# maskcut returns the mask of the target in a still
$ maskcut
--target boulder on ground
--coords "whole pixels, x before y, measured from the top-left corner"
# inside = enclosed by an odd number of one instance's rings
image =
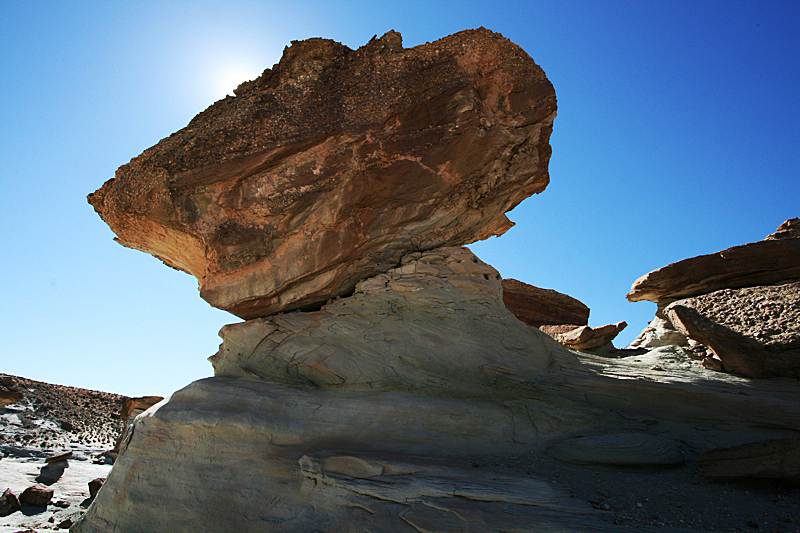
[[[90,498],[95,498],[97,494],[102,487],[105,482],[106,478],[104,477],[100,477],[94,479],[88,483],[88,487],[90,496]]]
[[[502,279],[503,303],[517,318],[529,325],[536,327],[558,325],[572,325],[576,327],[588,324],[590,310],[587,306],[578,300],[565,294],[549,289],[543,289],[512,279]]]
[[[19,500],[10,488],[5,490],[0,498],[0,517],[5,516],[12,513],[17,510],[21,509],[21,505]]]
[[[630,302],[646,300],[658,303],[661,308],[674,301],[725,289],[733,289],[800,280],[800,239],[797,228],[798,219],[792,219],[783,223],[775,234],[768,236],[765,240],[734,247],[713,254],[703,255],[677,262],[655,270],[636,280],[627,296]]]
[[[151,253],[171,266],[198,277],[201,297],[214,306],[249,320],[295,309],[315,309],[332,298],[350,293],[359,281],[397,266],[404,254],[438,247],[461,245],[504,233],[512,225],[504,213],[548,185],[549,140],[556,111],[555,91],[539,66],[520,48],[498,34],[478,28],[412,48],[403,48],[400,33],[390,32],[355,51],[331,40],[317,38],[291,43],[279,63],[193,119],[187,127],[165,139],[125,165],[88,200],[125,246]]]
[[[41,484],[36,484],[31,486],[30,486],[23,491],[19,497],[20,503],[35,506],[44,507],[51,501],[54,493],[54,489]]]

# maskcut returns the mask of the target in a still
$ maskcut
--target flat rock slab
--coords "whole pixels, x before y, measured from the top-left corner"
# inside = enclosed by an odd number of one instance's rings
[[[800,438],[775,439],[745,444],[733,447],[716,449],[697,456],[695,460],[703,475],[714,478],[755,478],[784,479],[796,481],[800,481]]]
[[[762,241],[737,246],[718,252],[687,259],[662,267],[643,276],[636,280],[626,298],[631,302],[647,300],[658,303],[661,308],[674,301],[720,290],[774,284],[800,279],[800,240],[798,236],[796,218],[783,223],[777,232]]]
[[[584,304],[575,298],[551,289],[542,289],[514,279],[502,279],[503,301],[507,308],[519,319],[529,325],[537,327],[545,325],[573,325],[578,326],[588,324],[590,309]]]
[[[643,433],[620,433],[612,434],[568,438],[552,444],[547,451],[550,456],[562,462],[580,465],[626,468],[657,468],[683,465],[685,459],[682,450],[675,440]]]
[[[120,168],[89,200],[123,245],[151,253],[173,267],[197,276],[201,296],[211,304],[248,320],[294,309],[311,309],[352,290],[358,281],[395,267],[405,253],[443,246],[462,245],[505,232],[512,224],[504,214],[532,194],[540,192],[548,185],[549,140],[556,111],[555,91],[539,66],[520,48],[498,34],[482,29],[464,31],[426,45],[404,49],[400,35],[392,31],[356,50],[323,38],[291,43],[279,63],[193,119],[188,125]]]

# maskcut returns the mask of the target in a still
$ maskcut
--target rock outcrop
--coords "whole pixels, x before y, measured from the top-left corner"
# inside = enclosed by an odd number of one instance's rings
[[[325,38],[292,43],[278,64],[193,119],[190,124],[120,168],[114,177],[88,199],[114,232],[121,244],[153,254],[169,265],[198,277],[201,296],[212,305],[248,319],[295,309],[312,309],[352,291],[358,281],[395,267],[406,253],[444,246],[462,245],[505,232],[512,224],[503,214],[531,195],[542,191],[548,184],[549,139],[556,110],[555,92],[543,72],[523,50],[496,33],[481,29],[461,32],[432,43],[405,49],[398,33],[390,32],[355,51]]]
[[[737,246],[715,253],[683,260],[655,270],[636,280],[626,298],[632,302],[648,300],[664,306],[676,300],[708,293],[718,290],[776,284],[800,279],[800,240],[797,229],[798,219],[791,219],[780,226],[778,230],[763,241]]]
[[[121,441],[118,459],[87,513],[71,527],[72,533],[238,531],[366,531],[382,533],[433,531],[621,531],[527,470],[482,467],[524,454],[610,468],[663,468],[683,465],[686,455],[793,434],[800,425],[799,391],[779,381],[741,391],[744,378],[707,371],[675,345],[654,350],[629,361],[567,350],[543,332],[517,319],[507,307],[529,316],[530,303],[504,305],[500,274],[460,245],[505,231],[511,225],[503,213],[547,185],[548,140],[555,111],[555,95],[543,72],[522,50],[500,36],[483,29],[465,32],[407,50],[393,31],[355,51],[327,39],[294,42],[276,66],[197,117],[186,127],[124,166],[89,200],[124,245],[144,250],[198,277],[203,298],[248,320],[222,328],[223,344],[211,360],[216,376],[192,383],[137,416]],[[576,329],[577,346],[611,339],[625,323],[591,329],[573,303],[567,321],[547,327]]]
[[[139,416],[128,433],[117,462],[88,512],[73,528],[73,532],[196,530],[343,531],[401,532],[457,530],[467,522],[488,532],[509,530],[620,531],[552,487],[524,472],[475,468],[475,461],[525,454],[551,454],[563,460],[608,467],[660,468],[682,464],[685,449],[695,452],[778,437],[800,425],[800,405],[795,388],[748,388],[748,396],[739,395],[738,377],[687,368],[690,363],[665,350],[639,363],[567,351],[540,331],[517,320],[503,305],[499,275],[465,249],[448,248],[407,255],[399,268],[360,282],[354,295],[336,300],[317,312],[295,312],[224,327],[220,352],[212,358],[217,376],[195,382]],[[703,386],[693,380],[702,372]]]
[[[11,379],[4,376],[0,376],[0,407],[13,404],[22,401],[24,398],[24,394],[18,390],[15,384]]]
[[[502,289],[498,272],[479,260],[467,248],[441,248],[426,252],[415,252],[403,258],[402,266],[358,283],[354,295],[331,302],[318,312],[292,313],[225,326],[220,333],[224,341],[218,353],[210,358],[217,376],[255,378],[268,382],[296,386],[312,386],[318,389],[341,389],[365,391],[396,391],[477,397],[497,395],[497,380],[509,375],[527,375],[532,379],[547,372],[559,347],[544,334],[514,319],[502,302]]]
[[[574,328],[588,324],[590,309],[584,304],[575,298],[551,289],[543,289],[512,279],[502,279],[503,301],[508,309],[519,319],[529,325],[537,327],[559,325],[570,325]]]
[[[755,378],[771,376],[800,377],[800,261],[800,219],[789,219],[763,241],[736,247],[714,254],[688,259],[652,272],[636,281],[628,296],[629,300],[650,299],[660,305],[654,320],[633,343],[632,347],[653,348],[671,343],[691,348],[702,357],[704,352],[711,356],[705,360],[708,367]]]
[[[664,311],[679,332],[709,348],[721,362],[723,370],[751,377],[777,376],[790,377],[800,377],[800,281],[781,285],[720,290],[704,295],[677,301],[666,307]]]
[[[583,326],[564,332],[555,333],[553,336],[562,346],[572,350],[589,350],[599,348],[610,344],[615,337],[628,325],[623,321],[613,324],[609,324],[595,328],[587,326]]]
[[[161,396],[144,396],[142,397],[134,397],[126,399],[119,414],[119,418],[126,421],[134,418],[163,399]]]

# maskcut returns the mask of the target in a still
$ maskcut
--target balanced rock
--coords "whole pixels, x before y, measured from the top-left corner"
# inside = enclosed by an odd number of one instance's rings
[[[765,240],[734,247],[713,254],[703,255],[677,262],[655,270],[636,280],[626,298],[631,302],[647,300],[657,303],[662,307],[676,300],[708,293],[723,289],[732,289],[800,280],[800,239],[797,227],[799,219],[792,219],[783,223],[775,234],[768,236]]]
[[[578,300],[565,294],[549,289],[543,289],[512,279],[502,279],[503,303],[517,318],[529,325],[539,327],[546,325],[571,325],[575,327],[588,324],[590,310],[587,306]]]
[[[435,42],[405,50],[399,33],[390,32],[354,51],[331,40],[317,38],[291,43],[279,63],[193,119],[187,127],[165,139],[124,166],[88,199],[123,245],[151,253],[173,267],[197,276],[201,296],[210,304],[247,319],[295,309],[315,309],[332,298],[350,293],[359,281],[397,266],[401,257],[410,252],[464,244],[503,233],[512,225],[504,213],[548,185],[549,140],[556,111],[555,91],[539,66],[518,46],[485,28],[460,32]]]
[[[751,377],[781,376],[786,377],[800,377],[800,282],[779,285],[720,290],[700,296],[676,301],[665,308],[664,312],[672,324],[679,332],[711,349],[721,362],[723,370]]]

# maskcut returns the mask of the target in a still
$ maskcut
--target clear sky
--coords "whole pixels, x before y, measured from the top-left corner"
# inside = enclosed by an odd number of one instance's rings
[[[195,278],[168,268],[148,255],[119,246],[84,198],[130,159],[188,123],[191,118],[238,85],[276,63],[289,41],[324,36],[355,48],[393,28],[402,33],[407,48],[479,25],[501,33],[525,49],[544,69],[557,90],[559,110],[552,139],[551,186],[510,213],[517,225],[505,235],[471,247],[505,276],[570,294],[591,307],[590,326],[625,320],[630,324],[615,345],[625,347],[654,315],[653,303],[628,304],[624,297],[635,278],[674,261],[764,238],[786,219],[800,214],[800,1],[458,1],[326,1],[114,2],[0,1],[0,217],[1,371],[43,381],[134,395],[166,394],[213,372],[206,358],[217,351],[219,327],[238,320],[199,299]]]

